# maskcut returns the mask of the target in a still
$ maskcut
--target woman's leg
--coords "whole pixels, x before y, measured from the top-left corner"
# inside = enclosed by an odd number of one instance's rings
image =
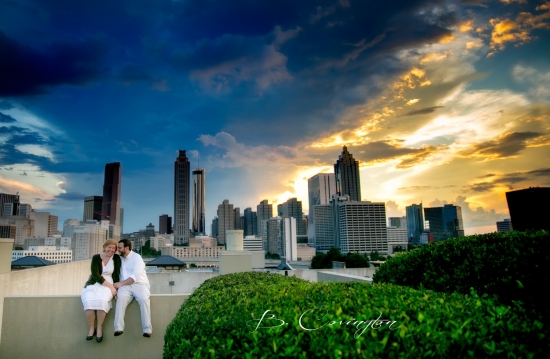
[[[94,335],[95,327],[94,328],[95,320],[95,311],[93,310],[85,310],[85,313],[89,328],[89,331],[88,336],[92,336]],[[99,316],[98,314],[98,318],[99,320]]]
[[[102,326],[105,319],[107,313],[105,311],[101,310],[97,310],[97,337],[102,337],[103,335],[102,330]]]

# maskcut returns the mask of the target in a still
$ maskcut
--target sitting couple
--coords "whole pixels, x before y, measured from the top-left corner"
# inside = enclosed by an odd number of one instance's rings
[[[115,309],[114,336],[122,335],[124,328],[124,317],[127,306],[135,298],[140,306],[143,337],[150,337],[152,333],[150,310],[150,288],[145,268],[145,263],[139,254],[131,251],[132,243],[126,239],[118,241],[118,248],[115,240],[107,240],[103,245],[103,253],[94,255],[91,262],[91,274],[82,291],[81,296],[89,329],[87,340],[92,340],[95,334],[98,344],[103,338],[103,323],[107,314],[111,308],[111,302],[114,296],[117,300]],[[97,327],[94,325],[97,315]],[[117,248],[120,255],[116,254]]]

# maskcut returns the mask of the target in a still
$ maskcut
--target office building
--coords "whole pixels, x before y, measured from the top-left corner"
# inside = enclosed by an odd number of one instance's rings
[[[254,236],[258,234],[257,225],[257,213],[252,211],[253,210],[249,207],[244,209],[244,215],[244,236]]]
[[[12,194],[0,193],[0,218],[8,218],[4,216],[4,205],[7,203],[13,204],[15,203],[19,204],[19,195],[18,193],[14,195]],[[9,217],[14,214],[10,213],[9,212],[9,216],[7,212],[6,215]],[[13,206],[9,206],[11,207],[9,208],[13,210]]]
[[[121,188],[121,163],[119,162],[105,164],[103,192],[102,209],[101,214],[103,220],[108,220],[110,224],[121,227],[120,216]]]
[[[518,231],[533,230],[545,230],[550,231],[550,224],[547,207],[550,202],[550,187],[534,187],[530,188],[506,192],[506,196],[513,229]]]
[[[407,225],[407,221],[406,216],[402,216],[404,217],[390,217],[388,218],[389,224],[390,227],[403,228],[407,230],[408,229]]]
[[[19,215],[22,216],[23,216],[28,218],[32,210],[32,206],[29,204],[20,204],[19,207]]]
[[[337,196],[343,196],[348,195],[351,201],[361,201],[360,173],[359,168],[359,162],[354,159],[352,154],[349,153],[346,146],[344,146],[343,150],[334,166],[334,171]]]
[[[354,252],[355,253],[370,253],[373,251],[377,251],[382,254],[387,254],[388,248],[386,218],[385,203],[381,202],[362,202],[347,200],[342,200],[340,197],[333,205],[334,216],[337,224],[335,233],[337,247],[340,247],[342,253]]]
[[[297,253],[297,233],[296,218],[291,217],[282,219],[280,223],[281,227],[281,234],[279,237],[278,253],[281,257],[285,257],[289,260],[293,261],[297,261],[298,256]]]
[[[243,250],[246,251],[263,251],[262,240],[260,237],[257,237],[253,235],[249,235],[251,236],[245,236],[243,239]]]
[[[394,253],[394,248],[400,247],[404,250],[406,250],[408,246],[408,238],[407,227],[388,226],[387,229],[388,251],[388,254],[391,255]]]
[[[331,248],[336,246],[335,239],[334,229],[333,206],[330,204],[326,204],[322,205],[316,205],[309,211],[314,213],[315,219],[315,248],[319,251],[327,251]]]
[[[108,239],[109,233],[109,226],[110,224],[108,220],[104,220],[100,222],[94,221],[84,221],[79,225],[74,227],[73,231],[73,239],[71,244],[71,248],[74,256],[73,260],[76,261],[88,259],[91,259],[93,255],[103,252],[103,243]],[[119,226],[110,225],[117,228]]]
[[[262,238],[264,246],[264,250],[270,253],[279,253],[279,244],[281,241],[282,232],[281,231],[281,224],[282,220],[281,217],[274,217],[262,221],[263,229],[263,233]]]
[[[146,226],[145,232],[145,236],[147,240],[149,240],[153,237],[155,237],[155,227],[151,222],[150,224]]]
[[[461,207],[448,204],[446,204],[442,207],[438,207],[424,208],[424,213],[425,219],[429,224],[430,233],[433,235],[435,243],[450,238],[458,238],[464,236],[464,230],[461,209]]]
[[[120,208],[120,231],[118,231],[122,234],[123,233],[124,219],[124,208]]]
[[[273,213],[272,204],[268,204],[268,200],[266,199],[261,201],[259,205],[257,207],[257,229],[260,235],[261,233],[261,223],[263,220],[267,220],[273,217]]]
[[[218,236],[219,224],[218,217],[214,217],[212,221],[211,228],[211,234],[212,238],[216,238],[217,240]]]
[[[303,219],[302,202],[297,200],[297,198],[290,198],[285,202],[277,206],[278,211],[278,215],[282,218],[295,218],[297,225],[297,235],[307,235]]]
[[[243,229],[241,226],[241,220],[240,209],[241,208],[237,207],[233,209],[234,215],[234,224],[233,229]]]
[[[101,221],[102,217],[103,203],[103,196],[88,196],[84,198],[84,208],[83,221],[92,220]]]
[[[505,219],[502,221],[497,221],[496,224],[497,228],[497,232],[508,232],[513,230],[512,224],[510,219]]]
[[[35,234],[34,220],[23,216],[12,216],[8,218],[0,218],[0,226],[16,226],[16,232],[14,246],[17,247],[23,247],[25,238],[33,237]]]
[[[414,245],[420,245],[420,237],[424,230],[424,215],[422,203],[418,205],[414,204],[406,207],[406,219],[409,242]]]
[[[58,221],[58,217],[47,212],[37,212],[33,210],[30,212],[29,217],[30,219],[34,220],[34,235],[37,237],[48,237],[57,234]]]
[[[190,164],[185,150],[180,150],[177,158],[175,162],[174,177],[174,238],[175,244],[182,245],[188,245],[190,236],[189,230],[190,190]]]
[[[336,187],[334,173],[320,173],[308,179],[308,197],[309,209],[307,231],[308,239],[308,243],[313,246],[315,245],[315,216],[313,208],[317,205],[326,205],[330,204],[331,197],[336,194]]]
[[[19,215],[20,204],[18,203],[4,203],[3,217],[1,218],[8,218],[12,216],[16,216]]]
[[[226,230],[233,230],[235,222],[234,217],[234,213],[233,206],[228,200],[224,200],[218,207],[217,213],[218,221],[218,245],[224,245],[226,242]]]
[[[27,250],[12,250],[12,261],[17,260],[26,256],[36,256],[41,258],[52,262],[57,264],[62,263],[68,263],[73,261],[73,251],[69,249],[59,249],[54,246],[32,246]]]
[[[14,225],[0,225],[0,238],[10,238],[15,240],[16,238],[16,226]]]
[[[171,234],[172,232],[172,217],[171,217],[166,214],[162,214],[164,215],[159,216],[159,234]]]
[[[194,234],[205,234],[206,230],[205,219],[205,168],[197,169],[192,171],[193,190],[192,205],[192,230]]]

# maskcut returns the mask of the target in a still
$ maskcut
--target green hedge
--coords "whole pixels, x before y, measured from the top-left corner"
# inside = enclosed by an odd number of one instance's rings
[[[389,260],[373,275],[374,283],[388,283],[417,288],[424,288],[440,292],[468,294],[472,286],[478,294],[484,293],[498,296],[500,302],[509,305],[516,301],[522,301],[526,309],[534,310],[547,319],[550,315],[547,295],[545,293],[550,286],[550,233],[546,231],[518,232],[494,233],[456,238],[428,245],[397,256]]]
[[[540,321],[528,319],[519,307],[513,308],[498,304],[486,296],[439,293],[386,284],[370,285],[356,282],[340,283],[312,283],[291,277],[262,273],[241,273],[216,277],[203,283],[183,305],[166,330],[164,352],[164,358],[314,358],[418,358],[422,357],[441,358],[482,357],[541,357],[550,351],[549,330]],[[377,323],[374,328],[363,329],[371,321]],[[259,319],[269,309],[258,329]],[[392,321],[392,326],[388,321],[381,324],[377,318]],[[305,330],[300,325],[306,328],[320,328],[314,331]]]

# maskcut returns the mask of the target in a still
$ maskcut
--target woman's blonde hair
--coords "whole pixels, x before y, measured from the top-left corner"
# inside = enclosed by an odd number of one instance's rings
[[[117,245],[117,242],[115,240],[111,239],[110,239],[105,242],[104,241],[103,247],[104,251],[109,245],[114,245],[116,249]]]

